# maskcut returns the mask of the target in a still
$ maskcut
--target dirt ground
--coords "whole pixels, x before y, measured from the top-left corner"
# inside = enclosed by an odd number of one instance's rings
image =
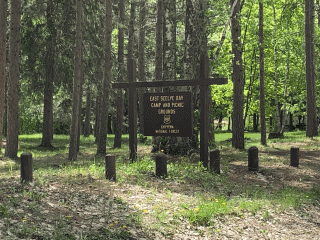
[[[174,220],[173,213],[179,210],[179,206],[182,202],[191,201],[196,191],[202,191],[200,187],[186,184],[182,185],[173,181],[169,182],[158,178],[153,178],[150,184],[154,188],[147,188],[131,183],[115,183],[91,177],[72,185],[64,185],[57,179],[50,182],[45,186],[34,184],[25,187],[39,194],[46,194],[46,198],[39,200],[38,214],[30,213],[30,196],[20,197],[13,192],[11,198],[15,196],[20,198],[21,204],[16,205],[17,217],[10,220],[10,226],[20,228],[22,216],[27,216],[26,222],[31,223],[41,224],[41,233],[47,232],[51,234],[55,228],[55,219],[57,214],[68,218],[68,228],[70,233],[78,233],[86,229],[97,230],[104,226],[114,229],[118,228],[125,229],[132,235],[131,239],[260,239],[320,239],[320,204],[308,205],[298,210],[293,209],[282,211],[268,211],[268,218],[263,217],[262,213],[256,214],[246,213],[242,216],[235,216],[229,215],[217,219],[212,226],[198,226],[191,224],[184,218]],[[239,154],[239,159],[221,153],[221,161],[229,161],[228,167],[229,182],[236,186],[240,184],[262,187],[271,191],[275,191],[287,186],[294,186],[310,190],[315,185],[320,186],[320,151],[316,149],[310,149],[303,143],[294,145],[300,147],[300,163],[299,168],[290,167],[290,151],[275,148],[259,151],[260,169],[259,173],[247,171],[247,163],[244,155]],[[149,222],[148,226],[135,226],[135,224],[128,224],[128,217],[137,213],[142,213],[143,222]],[[3,190],[10,186],[19,188],[18,175],[12,179],[8,179],[0,184]],[[7,235],[1,231],[7,223],[0,216],[0,238]],[[159,219],[159,214],[154,213],[161,210],[165,215],[165,219]],[[0,203],[8,196],[2,195],[0,199]],[[125,202],[128,207],[124,208],[120,202]],[[40,233],[34,239],[41,239]],[[165,189],[173,189],[169,194]],[[10,239],[23,239],[16,238],[12,235]]]

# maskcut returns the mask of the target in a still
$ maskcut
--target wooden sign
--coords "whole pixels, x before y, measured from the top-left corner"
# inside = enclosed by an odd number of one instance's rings
[[[191,92],[172,92],[168,93],[145,93],[143,98],[144,110],[144,135],[149,136],[167,136],[188,137],[192,137],[193,129],[193,112],[191,106],[192,101]]]

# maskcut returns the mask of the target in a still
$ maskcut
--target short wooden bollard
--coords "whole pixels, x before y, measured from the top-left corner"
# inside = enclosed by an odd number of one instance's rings
[[[116,159],[115,155],[107,154],[105,157],[105,173],[106,179],[111,180],[115,182],[116,182]]]
[[[297,147],[291,147],[290,156],[290,166],[295,167],[299,167],[299,148]]]
[[[218,174],[220,174],[220,151],[217,149],[210,151],[210,170]]]
[[[254,146],[252,147],[250,147],[248,151],[248,170],[251,171],[258,171],[259,169],[258,151],[258,148]]]
[[[159,153],[154,156],[156,164],[156,176],[160,177],[161,176],[167,176],[167,162],[168,156],[163,153]]]
[[[33,180],[33,163],[32,154],[29,152],[25,153],[22,153],[20,157],[21,161],[21,181],[24,182],[32,182]]]

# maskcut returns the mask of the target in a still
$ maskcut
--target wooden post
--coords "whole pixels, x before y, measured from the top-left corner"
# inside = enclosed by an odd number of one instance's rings
[[[217,149],[210,151],[210,170],[218,174],[220,174],[220,151]]]
[[[208,168],[208,135],[209,127],[208,129],[209,115],[209,106],[208,102],[209,92],[209,86],[207,85],[201,85],[200,88],[200,159],[202,162],[204,167]],[[201,58],[200,67],[200,73],[202,78],[207,78],[209,73],[209,60],[207,56],[205,55],[204,54]]]
[[[115,155],[107,154],[105,157],[105,173],[106,179],[111,180],[115,182],[116,182],[116,160]]]
[[[136,64],[134,60],[130,59],[128,61],[128,79],[130,84],[129,87],[128,109],[129,113],[129,140],[130,158],[133,162],[136,158],[137,146],[137,103],[136,99],[137,95],[137,91],[133,83],[135,82],[136,76]]]
[[[295,167],[299,167],[299,148],[297,147],[291,147],[290,156],[290,166]]]
[[[167,176],[167,155],[166,155],[163,153],[157,153],[159,154],[155,154],[156,170],[156,176],[160,177],[161,176]]]
[[[259,169],[258,151],[258,148],[254,146],[252,147],[250,147],[248,151],[248,170],[251,171],[258,171]]]
[[[21,181],[24,182],[32,182],[33,180],[33,163],[32,154],[29,152],[25,153],[22,153],[20,157],[21,159]]]

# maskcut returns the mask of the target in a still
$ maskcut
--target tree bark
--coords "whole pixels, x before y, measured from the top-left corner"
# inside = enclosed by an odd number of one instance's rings
[[[86,113],[85,120],[84,133],[84,137],[89,137],[91,133],[91,90],[89,86],[88,86],[86,94]]]
[[[19,64],[20,56],[19,52],[20,42],[20,34],[21,12],[21,0],[11,0],[11,23],[10,30],[11,28],[10,41],[10,50],[9,57],[10,61],[9,68],[8,96],[7,105],[8,106],[7,113],[7,129],[6,150],[5,155],[11,158],[17,157],[18,147],[19,124],[18,121],[18,102],[19,94],[18,96],[19,82]]]
[[[6,74],[6,41],[7,19],[7,8],[8,4],[7,0],[0,0],[0,154],[2,151],[2,143],[3,129],[5,110],[4,106],[5,102],[5,96]]]
[[[43,122],[42,137],[42,141],[40,145],[42,147],[52,147],[51,142],[53,138],[53,83],[55,74],[54,73],[54,61],[55,45],[56,47],[55,40],[55,31],[53,15],[54,15],[54,11],[53,2],[49,1],[47,5],[47,24],[49,35],[47,42],[46,53],[47,54],[46,61],[46,77],[44,87],[44,103]]]
[[[109,91],[111,79],[111,75],[112,63],[111,58],[112,54],[111,49],[112,49],[111,45],[112,31],[112,0],[106,0],[106,14],[105,47],[105,56],[104,54],[105,59],[103,87],[101,102],[100,117],[100,122],[97,145],[97,154],[106,155],[107,135],[108,118],[109,104]]]
[[[277,122],[277,130],[276,128],[277,133],[280,133],[281,131],[281,117],[280,106],[278,98],[278,87],[279,83],[278,78],[278,62],[277,53],[278,55],[277,48],[277,24],[276,13],[275,9],[274,2],[272,2],[273,16],[274,24],[273,37],[274,57],[274,84],[275,104],[275,110]]]
[[[101,91],[102,85],[101,83],[103,78],[103,74],[102,65],[100,60],[98,60],[97,65],[97,69],[95,74],[97,79],[98,79],[98,89],[95,104],[95,120],[94,131],[95,143],[98,143],[99,133],[100,118],[101,100]]]
[[[83,92],[84,74],[83,67],[81,67],[80,72],[80,82],[79,99],[79,110],[78,114],[79,122],[78,126],[77,141],[77,153],[79,152],[80,144],[80,139],[81,131],[83,130],[82,113],[82,100]],[[83,57],[83,44],[81,47],[81,66],[84,66]],[[83,26],[83,21],[81,23]]]
[[[155,80],[162,80],[163,76],[163,0],[158,0],[157,7],[158,10],[157,14],[156,33],[156,50],[155,69]]]
[[[198,38],[202,35],[198,36],[197,37],[197,33],[200,32],[198,28],[196,18],[197,20],[196,13],[195,3],[191,0],[186,0],[186,11],[185,26],[184,55],[184,75],[183,73],[185,79],[196,79],[200,77],[200,55],[201,49],[199,45],[200,42]],[[199,109],[199,87],[195,86],[191,90],[193,94],[193,103],[192,107],[194,110]],[[198,135],[198,131],[194,129],[194,133],[192,139],[192,148],[198,148],[199,139]],[[196,127],[199,129],[199,126]]]
[[[158,0],[157,3],[157,12],[156,33],[156,42],[155,71],[155,81],[162,80],[163,78],[163,19],[164,21],[163,12],[163,0]],[[159,142],[159,138],[155,137],[153,137],[153,145],[154,147],[152,151],[160,150],[159,148],[158,150]],[[161,88],[157,86],[156,91],[157,92],[161,92]]]
[[[261,121],[260,119],[261,130],[260,128],[261,134],[261,143],[262,145],[266,145],[266,129],[265,110],[265,101],[264,72],[264,44],[263,21],[264,23],[263,16],[263,12],[264,14],[263,7],[263,3],[259,1],[259,50],[260,70],[260,115]]]
[[[164,13],[163,36],[163,79],[166,80],[175,80],[176,78],[176,0],[164,0]]]
[[[124,66],[124,43],[125,13],[125,9],[124,0],[119,0],[118,7],[119,7],[120,17],[118,36],[118,77],[117,81],[119,82],[123,82]],[[116,118],[114,132],[115,136],[114,141],[114,148],[121,148],[121,140],[123,124],[123,107],[124,109],[123,102],[123,90],[121,89],[117,89],[116,92],[117,96],[116,97]]]
[[[100,116],[100,94],[98,91],[98,96],[96,97],[95,106],[95,122],[94,131],[95,143],[99,142],[98,141],[99,131],[100,118],[99,120]]]
[[[78,136],[80,120],[79,114],[80,106],[79,108],[80,103],[81,79],[81,70],[82,64],[81,59],[82,35],[82,0],[76,0],[76,39],[75,52],[74,77],[73,82],[72,115],[69,146],[69,151],[68,160],[76,160],[78,151]]]
[[[128,50],[128,59],[134,59],[135,57],[134,51],[136,48],[135,30],[134,25],[135,27],[135,12],[136,6],[134,1],[132,1],[131,4],[130,14],[129,29],[129,33]]]
[[[241,36],[241,27],[239,22],[240,6],[240,2],[238,1],[234,9],[234,14],[231,21],[232,46],[233,60],[232,64],[233,72],[232,76],[233,84],[233,93],[234,95],[233,100],[232,133],[232,146],[238,149],[244,149],[244,132],[243,109],[243,101],[244,97],[243,96],[244,82],[243,75],[242,54],[242,50],[240,38]],[[231,6],[233,6],[234,0],[231,0]]]
[[[316,95],[315,72],[315,64],[314,41],[314,0],[305,0],[305,48],[306,70],[306,79],[307,101],[307,124],[306,137],[313,137],[317,135],[317,122],[316,99]]]
[[[145,38],[146,10],[146,2],[145,0],[141,0],[140,3],[140,10],[139,23],[140,27],[139,36],[139,57],[138,65],[139,73],[138,71],[139,77],[139,81],[144,82],[145,80]],[[138,91],[139,99],[139,117],[140,129],[140,133],[144,134],[144,124],[143,99],[144,89],[139,87]]]

